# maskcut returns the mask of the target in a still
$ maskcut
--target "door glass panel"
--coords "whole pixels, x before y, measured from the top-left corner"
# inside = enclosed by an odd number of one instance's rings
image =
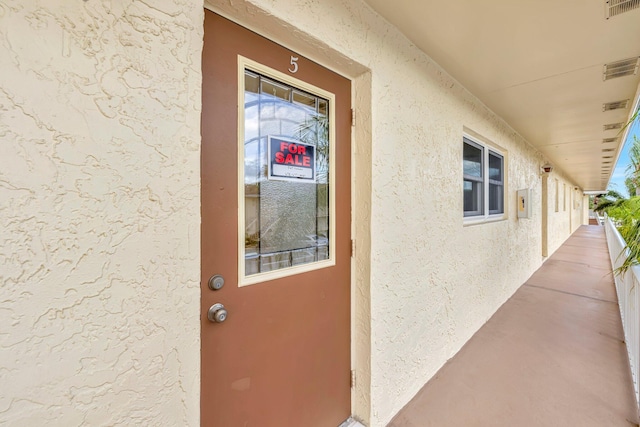
[[[245,276],[251,275],[329,259],[330,236],[329,173],[329,102],[325,99],[252,71],[245,69],[244,142]]]

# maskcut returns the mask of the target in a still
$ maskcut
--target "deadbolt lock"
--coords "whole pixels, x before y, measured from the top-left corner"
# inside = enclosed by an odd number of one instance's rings
[[[225,321],[228,315],[227,311],[222,304],[216,303],[211,306],[208,311],[208,319],[212,322],[217,323],[221,323]]]
[[[209,288],[214,291],[217,290],[221,289],[224,285],[225,282],[223,276],[219,275],[214,275],[209,279],[208,284]]]

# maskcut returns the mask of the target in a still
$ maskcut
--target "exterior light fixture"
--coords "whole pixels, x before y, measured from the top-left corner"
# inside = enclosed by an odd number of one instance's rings
[[[545,163],[541,168],[541,170],[542,174],[546,175],[552,172],[553,170],[553,166],[549,163]]]

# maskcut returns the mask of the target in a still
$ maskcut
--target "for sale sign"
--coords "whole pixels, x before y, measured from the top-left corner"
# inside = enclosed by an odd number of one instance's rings
[[[292,139],[282,137],[268,136],[268,179],[273,180],[281,180],[301,182],[315,182],[316,173],[315,160],[315,146]]]

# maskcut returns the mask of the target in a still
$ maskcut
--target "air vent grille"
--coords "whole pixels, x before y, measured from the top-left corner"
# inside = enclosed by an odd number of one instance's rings
[[[618,142],[619,139],[616,137],[612,137],[614,138],[604,138],[602,141],[602,143],[614,143]]]
[[[628,106],[629,101],[627,98],[627,100],[611,102],[603,104],[603,111],[607,111],[621,109],[626,109]]]
[[[621,129],[623,125],[623,124],[621,121],[620,123],[616,123],[606,124],[603,126],[604,131],[610,130]]]
[[[635,57],[633,58],[626,59],[606,64],[604,65],[603,72],[603,80],[609,80],[615,78],[633,75],[637,74],[638,66],[640,61],[640,57]]]
[[[610,17],[618,15],[632,10],[640,7],[640,0],[608,0],[606,3],[606,18],[609,19]]]
[[[606,148],[601,150],[603,151],[601,152],[614,152],[615,150],[615,148]]]

